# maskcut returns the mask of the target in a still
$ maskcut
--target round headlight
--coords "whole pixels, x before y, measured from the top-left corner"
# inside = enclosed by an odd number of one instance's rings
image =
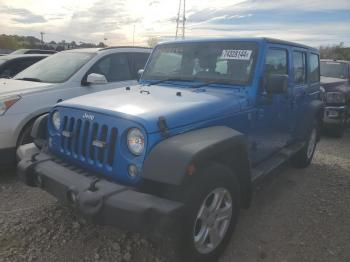
[[[60,114],[58,111],[55,111],[52,115],[52,122],[56,130],[59,130],[61,125],[61,121]]]
[[[144,136],[141,131],[137,128],[132,128],[128,131],[127,138],[127,145],[131,153],[135,155],[139,155],[143,153],[144,147]]]

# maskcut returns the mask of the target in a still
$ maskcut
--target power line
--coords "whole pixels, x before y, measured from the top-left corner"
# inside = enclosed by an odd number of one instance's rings
[[[176,22],[177,23],[176,28],[175,39],[177,39],[181,36],[182,39],[186,38],[185,37],[186,18],[186,0],[179,0],[179,5],[177,17]]]

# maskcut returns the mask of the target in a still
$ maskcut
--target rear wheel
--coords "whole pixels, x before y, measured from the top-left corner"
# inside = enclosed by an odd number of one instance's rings
[[[180,194],[176,197],[185,203],[185,213],[183,218],[181,232],[178,233],[178,237],[175,245],[176,255],[179,261],[216,261],[224,250],[230,239],[234,230],[239,212],[239,185],[236,178],[229,169],[224,166],[217,164],[213,164],[199,172],[195,181]]]

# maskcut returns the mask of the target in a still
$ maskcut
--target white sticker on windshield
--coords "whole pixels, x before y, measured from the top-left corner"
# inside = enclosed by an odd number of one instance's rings
[[[237,60],[250,60],[251,54],[252,54],[252,50],[223,50],[222,52],[221,59],[223,59],[230,60],[228,59]]]

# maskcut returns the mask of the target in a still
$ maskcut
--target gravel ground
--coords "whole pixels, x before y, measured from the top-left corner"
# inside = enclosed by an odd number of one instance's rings
[[[312,165],[306,169],[299,170],[287,166],[265,179],[256,186],[253,203],[250,209],[242,211],[235,235],[220,262],[236,261],[243,262],[265,261],[272,262],[313,262],[350,262],[350,131],[341,139],[324,138],[319,145]],[[27,187],[19,183],[11,170],[2,170],[0,176],[0,261],[165,261],[155,243],[138,235],[111,228],[92,225],[81,219],[71,210],[57,203],[55,199],[40,190]]]

